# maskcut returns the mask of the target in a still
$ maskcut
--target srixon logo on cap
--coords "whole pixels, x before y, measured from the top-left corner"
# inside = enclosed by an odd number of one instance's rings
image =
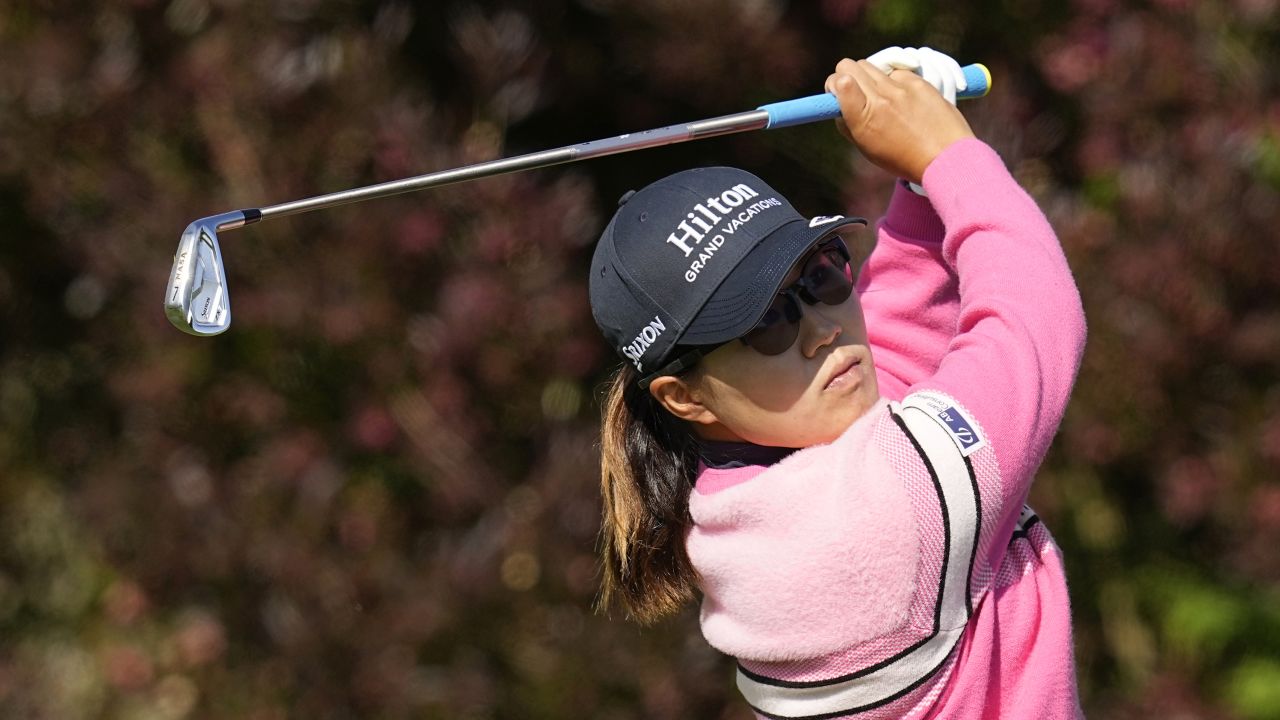
[[[633,341],[620,349],[623,355],[632,361],[638,371],[642,371],[642,363],[641,359],[647,350],[666,329],[665,325],[661,320],[659,316],[655,316],[637,335]]]
[[[718,196],[709,197],[705,201],[694,206],[693,211],[687,214],[687,220],[679,222],[675,232],[670,234],[666,241],[682,250],[687,258],[693,251],[693,245],[700,244],[704,238],[724,216],[730,214],[733,208],[739,207],[749,199],[758,196],[757,192],[743,182],[724,191]],[[715,214],[712,209],[721,214]]]

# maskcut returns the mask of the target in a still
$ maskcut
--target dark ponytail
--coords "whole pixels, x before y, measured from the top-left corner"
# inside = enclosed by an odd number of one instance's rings
[[[624,364],[614,375],[604,403],[601,438],[601,487],[604,513],[599,547],[603,563],[603,578],[598,610],[621,606],[628,618],[648,625],[670,614],[695,597],[697,575],[686,553],[685,535],[692,522],[687,503],[698,469],[697,441],[683,421],[668,413],[647,390],[639,387],[637,371]]]

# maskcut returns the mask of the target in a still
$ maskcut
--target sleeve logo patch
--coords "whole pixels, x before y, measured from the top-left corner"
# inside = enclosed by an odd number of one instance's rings
[[[955,406],[944,409],[936,413],[937,417],[942,420],[959,446],[963,454],[967,455],[975,449],[983,440]]]
[[[986,440],[971,417],[952,399],[940,393],[926,391],[915,393],[904,401],[903,406],[914,406],[932,415],[947,432],[960,450],[962,456],[966,457],[987,445]]]

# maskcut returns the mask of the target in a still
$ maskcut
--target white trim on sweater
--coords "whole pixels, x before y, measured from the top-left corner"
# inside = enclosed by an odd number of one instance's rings
[[[981,516],[979,492],[971,465],[966,461],[944,421],[920,398],[908,397],[900,404],[890,402],[890,410],[921,453],[938,490],[945,531],[946,557],[943,565],[933,634],[885,662],[846,677],[820,681],[797,682],[774,680],[738,669],[737,685],[746,700],[758,713],[775,718],[812,718],[835,717],[884,706],[922,684],[943,666],[958,644],[972,611],[970,596],[970,578],[978,541]]]

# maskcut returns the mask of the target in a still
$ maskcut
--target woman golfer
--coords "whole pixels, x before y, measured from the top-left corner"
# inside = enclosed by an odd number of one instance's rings
[[[838,215],[806,219],[764,181],[739,169],[705,168],[674,174],[625,197],[597,246],[591,270],[591,303],[600,329],[625,360],[608,395],[602,432],[604,605],[620,605],[632,619],[649,623],[701,594],[701,628],[710,645],[738,659],[737,687],[757,714],[771,718],[1070,718],[1079,716],[1068,599],[1060,552],[1024,500],[1066,406],[1082,353],[1085,327],[1079,296],[1060,246],[1042,213],[936,86],[938,56],[913,54],[919,73],[842,59],[825,85],[841,103],[843,132],[876,164],[924,190],[914,191],[901,181],[875,233],[875,248],[859,271],[855,238],[863,221]]]

